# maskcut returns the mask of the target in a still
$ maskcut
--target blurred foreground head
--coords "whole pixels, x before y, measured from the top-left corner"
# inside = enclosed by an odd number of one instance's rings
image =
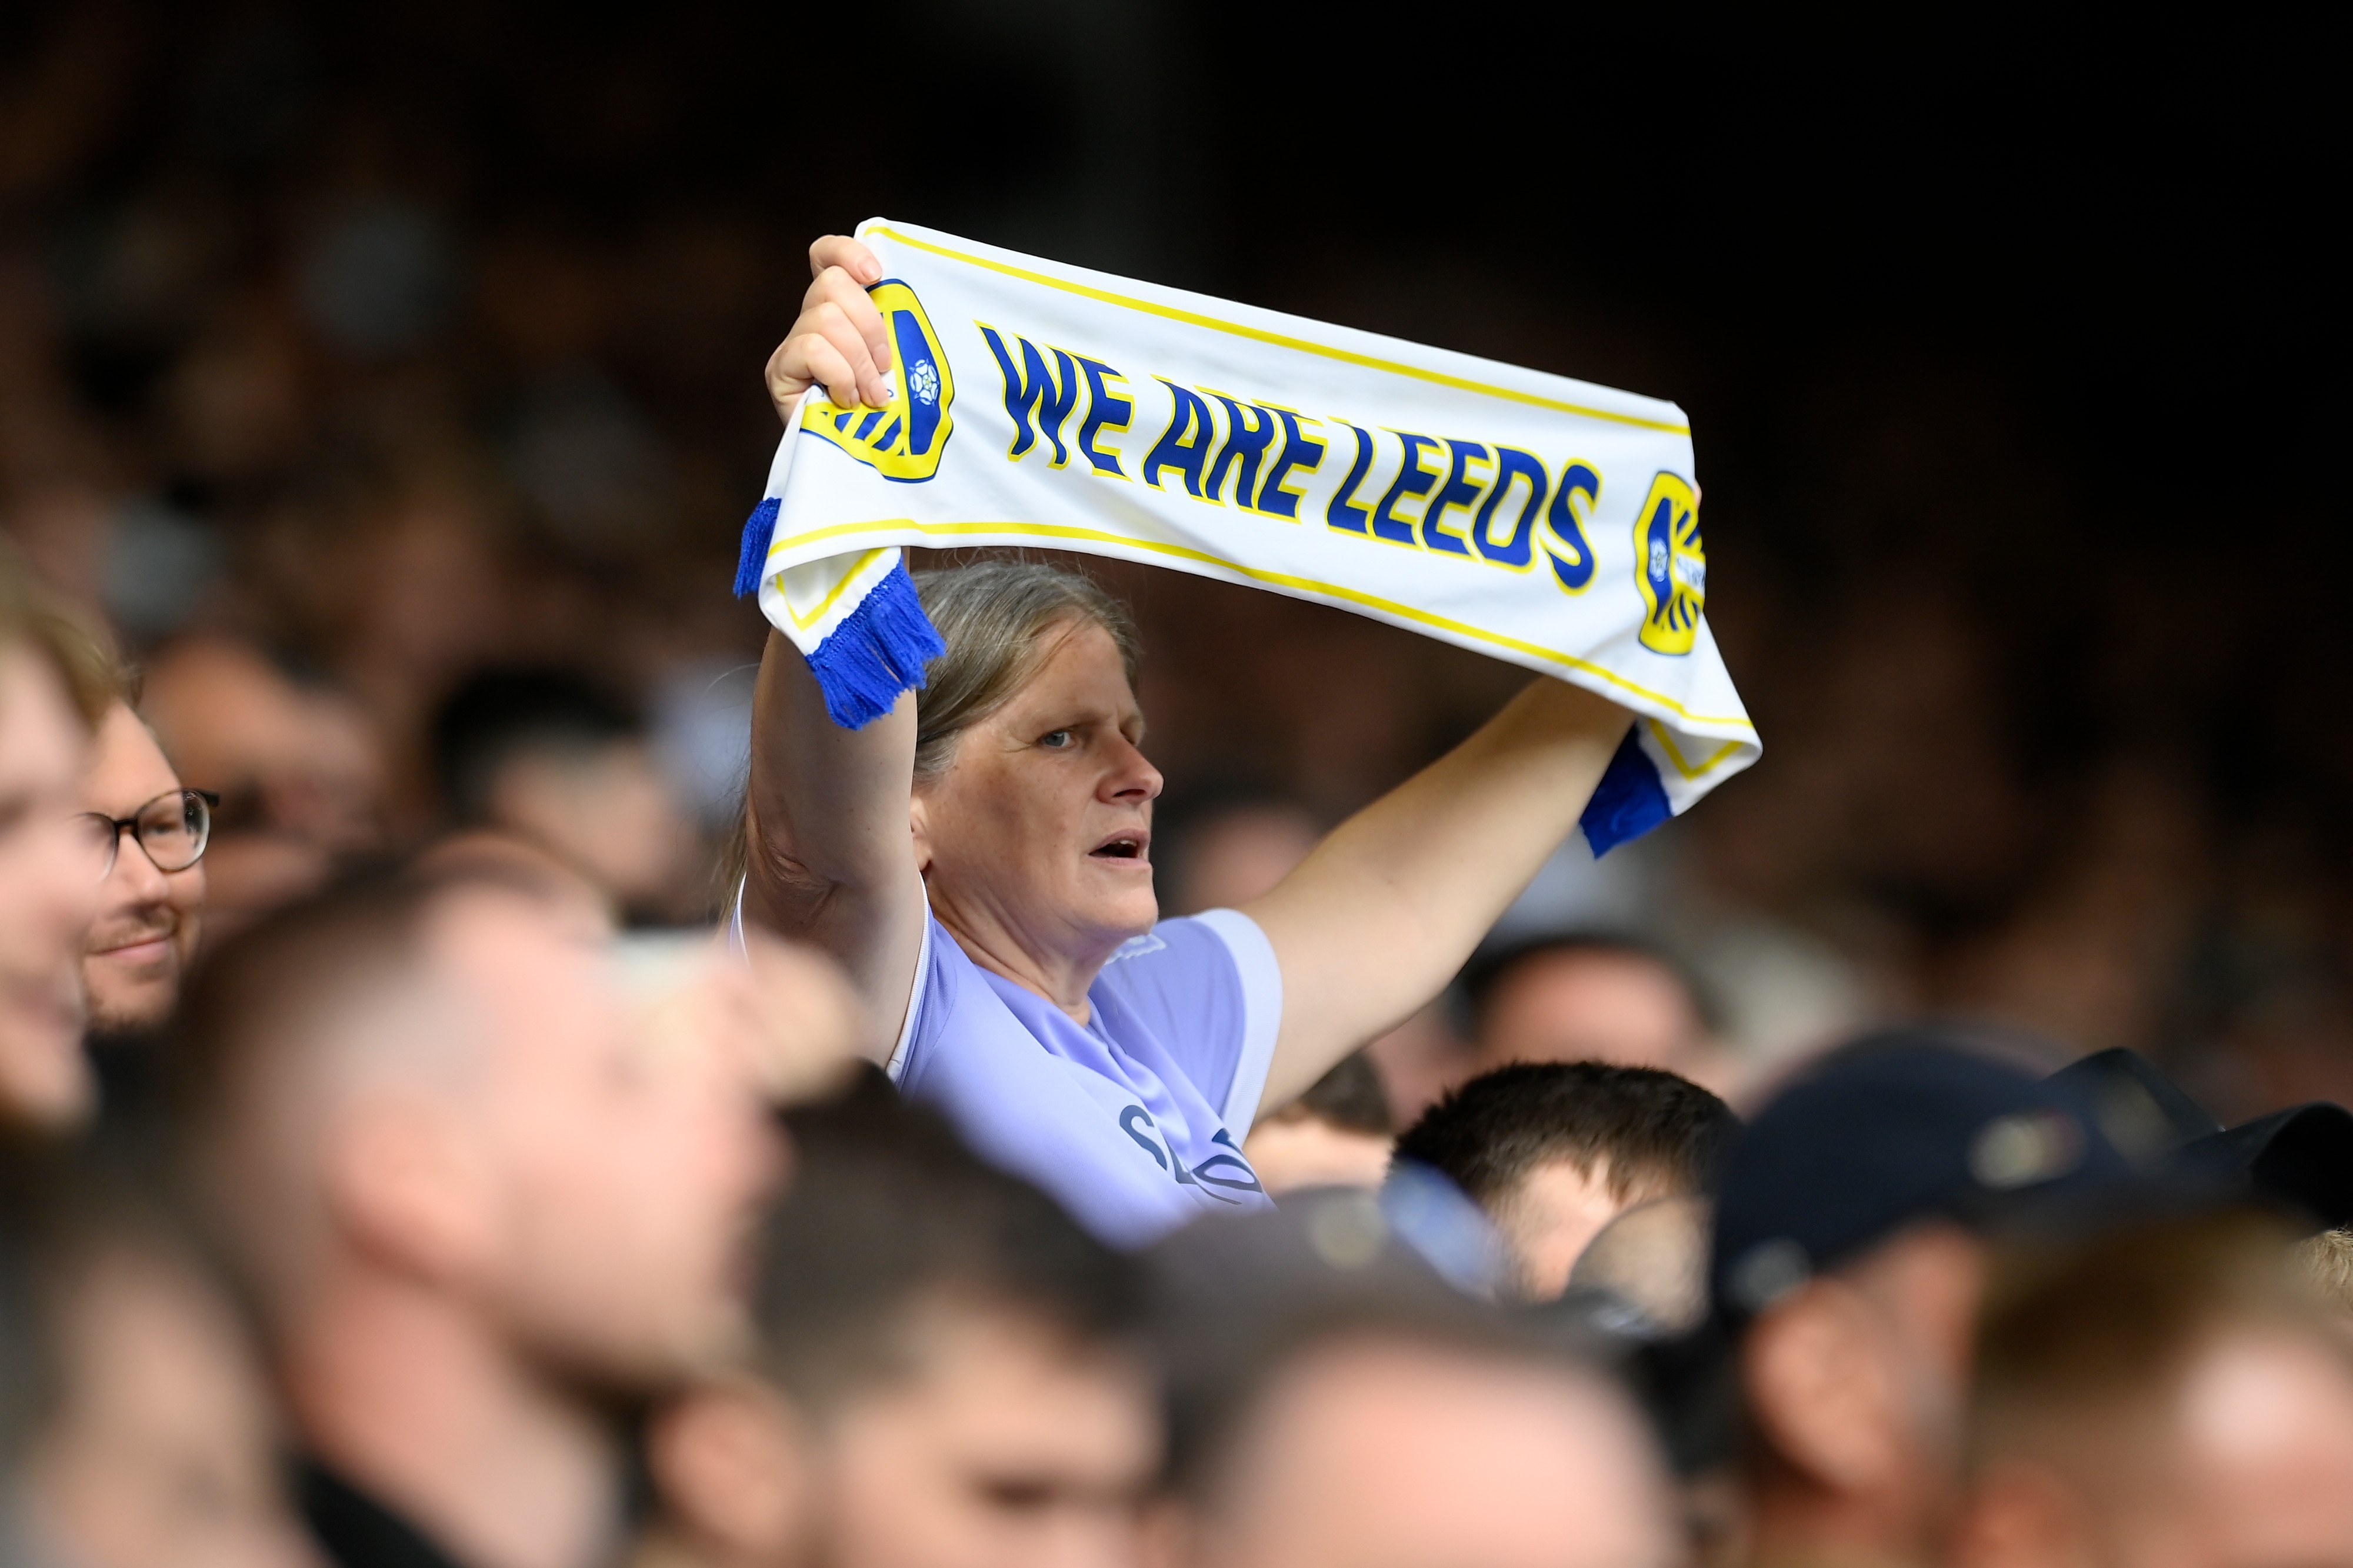
[[[1660,1568],[1682,1559],[1682,1542],[1654,1440],[1628,1398],[1600,1373],[1522,1342],[1465,1304],[1385,1295],[1369,1277],[1352,1297],[1255,1333],[1238,1324],[1232,1351],[1180,1389],[1170,1502],[1155,1533],[1157,1560],[1170,1568],[1407,1568],[1433,1563],[1461,1568]]]
[[[38,1340],[45,1366],[29,1428],[15,1438],[19,1483],[14,1510],[0,1501],[0,1563],[71,1563],[78,1568],[301,1568],[313,1561],[282,1492],[277,1418],[259,1358],[232,1304],[176,1226],[118,1169],[80,1159],[59,1171],[39,1215],[19,1233],[29,1279],[9,1330]]]
[[[842,1100],[794,1114],[796,1180],[765,1227],[752,1377],[712,1384],[682,1400],[658,1422],[650,1451],[670,1518],[669,1560],[748,1568],[809,1563],[926,1568],[1112,1568],[1135,1561],[1139,1509],[1158,1453],[1150,1385],[1134,1339],[1140,1296],[1129,1265],[1085,1235],[1043,1194],[975,1161],[939,1122],[902,1104],[878,1076]]]
[[[103,681],[92,682],[83,652],[90,643],[37,595],[10,551],[0,545],[0,1133],[69,1126],[86,1115],[93,1099],[92,1079],[81,1050],[83,1014],[77,964],[98,900],[97,868],[90,862],[88,841],[73,819],[92,726],[104,710]]]
[[[2130,1169],[2097,1130],[2089,1102],[2062,1084],[2043,1083],[1927,1029],[1871,1037],[1834,1054],[1765,1106],[1736,1143],[1725,1169],[1709,1271],[1715,1313],[1736,1340],[1749,1429],[1744,1463],[1757,1559],[1928,1561],[1949,1526],[1960,1481],[1960,1413],[1967,1395],[1970,1343],[1987,1273],[1987,1236],[2033,1227],[2062,1234],[2087,1232],[2134,1194]]]
[[[1516,1064],[1475,1078],[1429,1111],[1397,1143],[1397,1156],[1439,1171],[1488,1214],[1512,1247],[1527,1299],[1558,1297],[1585,1247],[1620,1212],[1638,1204],[1706,1194],[1739,1122],[1718,1097],[1669,1071],[1581,1061]]]
[[[465,683],[445,703],[433,723],[435,763],[446,805],[459,826],[493,828],[533,842],[586,876],[619,910],[655,908],[676,892],[693,845],[685,811],[658,766],[638,717],[587,680],[561,670],[520,669],[486,671]]]
[[[2353,1351],[2290,1289],[2285,1233],[2252,1218],[2228,1215],[2134,1231],[2072,1250],[2017,1249],[1998,1258],[1978,1344],[1971,1426],[1972,1488],[1953,1557],[1957,1568],[2052,1568],[2087,1563],[2123,1568],[2309,1568],[2353,1562]]]
[[[659,1388],[729,1348],[740,1328],[739,1252],[776,1157],[741,1062],[725,1043],[631,994],[607,945],[533,883],[473,878],[356,882],[284,910],[227,943],[191,988],[185,1019],[193,1151],[204,1198],[258,1300],[302,1440],[330,1470],[479,1564],[559,1562],[610,1531],[611,1440],[604,1404]],[[542,1485],[525,1499],[571,1498],[547,1518],[516,1500],[523,1479],[586,1465],[603,1479],[567,1493]]]

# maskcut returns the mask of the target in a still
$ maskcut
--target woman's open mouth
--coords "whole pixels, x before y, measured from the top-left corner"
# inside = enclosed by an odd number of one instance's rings
[[[1124,860],[1148,863],[1149,834],[1143,832],[1125,832],[1113,837],[1090,852],[1091,858]]]

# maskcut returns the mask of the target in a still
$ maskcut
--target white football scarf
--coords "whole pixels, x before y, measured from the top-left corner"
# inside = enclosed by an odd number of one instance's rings
[[[777,448],[765,499],[746,523],[736,584],[807,656],[836,722],[857,728],[889,710],[942,649],[901,559],[903,547],[1034,546],[1144,562],[1337,606],[1556,676],[1606,696],[1639,715],[1582,819],[1595,854],[1646,831],[1757,759],[1760,746],[1702,615],[1705,580],[1690,428],[1673,404],[1055,263],[877,218],[860,227],[885,278],[869,290],[892,331],[893,400],[884,409],[842,408],[811,389]]]

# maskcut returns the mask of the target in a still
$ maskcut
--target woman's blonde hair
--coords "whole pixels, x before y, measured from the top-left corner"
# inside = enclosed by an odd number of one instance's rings
[[[913,574],[921,601],[947,650],[928,666],[928,685],[917,694],[916,784],[933,783],[947,772],[962,732],[999,709],[1039,668],[1051,649],[1046,635],[1059,627],[1095,625],[1110,636],[1118,649],[1131,685],[1135,680],[1143,650],[1134,621],[1123,605],[1092,578],[1041,562],[1011,558],[932,568]]]

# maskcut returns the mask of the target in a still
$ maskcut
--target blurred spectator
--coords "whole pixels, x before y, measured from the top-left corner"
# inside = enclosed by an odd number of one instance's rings
[[[81,1047],[83,1014],[77,964],[97,903],[98,879],[87,837],[72,819],[91,729],[104,710],[103,681],[90,670],[87,641],[36,596],[6,546],[0,543],[0,1139],[27,1128],[52,1130],[79,1121],[91,1104],[94,1085]]]
[[[741,945],[716,942],[708,931],[625,932],[617,944],[620,978],[629,996],[645,1009],[637,1026],[661,1051],[710,1051],[754,1100],[773,1110],[834,1095],[870,1053],[874,1026],[839,967],[820,951],[754,930],[743,932]]]
[[[1293,1321],[1235,1354],[1182,1405],[1171,1462],[1172,1502],[1155,1526],[1160,1562],[1180,1568],[1375,1568],[1378,1564],[1444,1563],[1464,1568],[1663,1568],[1683,1556],[1656,1449],[1630,1403],[1603,1375],[1555,1353],[1539,1352],[1459,1308],[1422,1310],[1361,1289],[1352,1307]]]
[[[348,700],[333,692],[300,687],[257,648],[235,639],[204,636],[174,643],[158,654],[144,674],[142,705],[165,753],[183,774],[222,795],[206,859],[208,916],[217,936],[325,885],[340,864],[380,848],[383,839],[383,762],[374,735]]]
[[[101,906],[88,938],[80,969],[93,1029],[109,1034],[152,1030],[169,1018],[201,935],[206,889],[202,858],[210,830],[211,803],[205,792],[184,788],[147,728],[126,700],[117,700],[100,722],[83,785],[82,808],[93,836],[102,832],[111,839],[99,858],[106,872],[100,886]]]
[[[1558,1296],[1587,1244],[1623,1209],[1657,1199],[1696,1195],[1711,1190],[1717,1167],[1738,1125],[1730,1110],[1708,1091],[1667,1071],[1589,1062],[1512,1065],[1476,1078],[1436,1106],[1398,1138],[1395,1155],[1443,1174],[1488,1214],[1514,1248],[1523,1293],[1533,1300]]]
[[[1536,1322],[1599,1335],[1616,1350],[1615,1363],[1636,1391],[1670,1458],[1692,1561],[1704,1564],[1728,1564],[1736,1555],[1745,1519],[1736,1460],[1739,1415],[1735,1367],[1729,1345],[1708,1321],[1707,1264],[1712,1204],[1702,1196],[1663,1198],[1626,1209],[1601,1229],[1577,1259],[1561,1297],[1531,1310]]]
[[[1372,1187],[1380,1184],[1388,1164],[1396,1131],[1383,1087],[1368,1058],[1360,1052],[1343,1060],[1296,1100],[1256,1121],[1244,1142],[1244,1152],[1262,1185],[1273,1195],[1305,1186],[1336,1184]]]
[[[1660,949],[1625,936],[1588,934],[1545,938],[1474,963],[1466,979],[1473,1023],[1472,1072],[1515,1063],[1592,1060],[1668,1070],[1720,1093],[1730,1091],[1731,1064],[1718,1043],[1697,982]]]
[[[20,1470],[26,1447],[48,1410],[57,1376],[57,1356],[49,1336],[24,1233],[20,1182],[11,1181],[0,1199],[0,1563],[9,1568],[38,1568],[37,1546],[24,1514]]]
[[[1934,1562],[1954,1519],[1971,1340],[1988,1269],[1984,1232],[2031,1223],[2089,1225],[2132,1192],[2130,1167],[2099,1132],[2091,1102],[2068,1084],[2042,1082],[1929,1030],[1871,1036],[1832,1055],[1764,1106],[1736,1142],[1723,1173],[1710,1263],[1710,1292],[1719,1319],[1736,1340],[1748,1434],[1743,1454],[1752,1561]]]
[[[350,1565],[447,1560],[491,1568],[577,1568],[618,1544],[624,1456],[611,1402],[665,1386],[729,1346],[742,1323],[733,1282],[742,1234],[776,1163],[735,1060],[695,1031],[645,1026],[606,956],[526,883],[473,879],[446,883],[364,882],[285,910],[223,947],[202,973],[186,1005],[194,1151],[200,1186],[259,1309],[304,1452],[300,1501],[330,1559]]]
[[[2081,1058],[2054,1075],[2055,1081],[2078,1085],[2088,1094],[2112,1142],[2146,1168],[2162,1170],[2243,1201],[2270,1208],[2304,1236],[2353,1223],[2353,1112],[2327,1101],[2289,1107],[2227,1129],[2137,1052],[2118,1047]]]
[[[1193,915],[1215,908],[1238,908],[1272,889],[1324,837],[1324,826],[1306,807],[1280,795],[1252,793],[1217,795],[1173,816],[1166,825],[1174,853],[1161,858],[1162,916]]]
[[[903,1107],[875,1075],[844,1100],[793,1116],[799,1170],[765,1231],[754,1378],[712,1384],[677,1403],[656,1424],[649,1449],[669,1516],[639,1563],[736,1568],[813,1563],[918,1568],[1114,1568],[1135,1562],[1139,1510],[1157,1453],[1147,1375],[1133,1337],[1142,1300],[1129,1266],[1086,1236],[1042,1194],[976,1162],[930,1115]]]
[[[1567,1279],[1567,1289],[1604,1291],[1642,1314],[1646,1332],[1653,1336],[1683,1335],[1698,1328],[1707,1313],[1707,1256],[1712,1205],[1705,1196],[1687,1195],[1658,1198],[1628,1206],[1604,1226],[1578,1255]]]
[[[460,826],[498,828],[540,847],[587,876],[617,910],[673,915],[696,842],[691,826],[650,749],[641,721],[619,703],[578,676],[554,670],[516,669],[485,672],[466,682],[445,702],[432,724],[435,769],[447,808]]]
[[[477,879],[514,884],[532,889],[544,910],[559,925],[584,942],[602,943],[619,935],[614,910],[601,889],[574,867],[532,842],[504,833],[477,830],[454,833],[426,847],[413,858],[408,869],[427,879]]]
[[[25,1448],[19,1532],[29,1542],[29,1562],[87,1568],[305,1568],[314,1561],[280,1488],[277,1418],[259,1359],[235,1308],[188,1243],[149,1201],[132,1196],[121,1172],[83,1163],[69,1168],[34,1257],[43,1336],[56,1360],[37,1425]]]
[[[2297,1245],[2296,1260],[2310,1289],[2349,1340],[2353,1342],[2353,1230],[2340,1228],[2321,1233]]]
[[[2308,1314],[2288,1288],[2281,1233],[2242,1218],[2220,1217],[2135,1233],[2055,1256],[2043,1248],[1999,1260],[1977,1346],[1970,1447],[1971,1492],[1951,1559],[1956,1568],[2053,1568],[2088,1563],[2194,1568],[2337,1563],[2353,1560],[2353,1349]]]
[[[201,938],[206,902],[206,853],[216,795],[185,787],[132,705],[133,679],[118,659],[103,659],[112,699],[99,726],[83,784],[80,822],[91,833],[95,864],[101,869],[100,909],[86,940],[79,973],[90,1024],[90,1053],[110,1115],[142,1115],[153,1083],[158,1032],[170,1017]]]
[[[1362,1054],[1375,1067],[1388,1101],[1393,1125],[1410,1125],[1450,1091],[1478,1071],[1468,1043],[1461,1037],[1455,1020],[1456,993],[1450,990],[1388,1033],[1366,1044]]]

